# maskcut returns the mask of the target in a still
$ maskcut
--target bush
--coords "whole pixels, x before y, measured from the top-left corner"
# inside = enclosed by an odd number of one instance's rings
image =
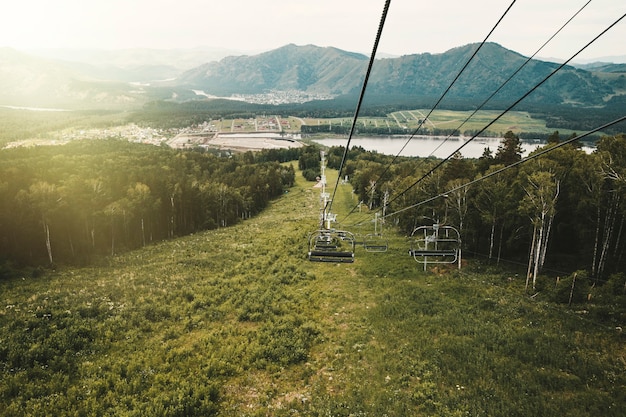
[[[318,169],[316,168],[310,168],[312,169],[307,169],[303,171],[302,172],[303,177],[308,181],[316,181],[316,179],[320,174]]]

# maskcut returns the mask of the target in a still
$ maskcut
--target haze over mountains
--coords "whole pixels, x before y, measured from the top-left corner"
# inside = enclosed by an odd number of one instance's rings
[[[329,47],[289,45],[274,50],[252,55],[243,55],[237,51],[208,49],[170,50],[74,51],[61,50],[26,53],[7,48],[0,49],[0,105],[40,107],[87,108],[139,107],[149,101],[203,99],[197,92],[218,96],[266,93],[270,91],[297,91],[316,96],[335,97],[356,94],[360,90],[369,58],[365,55]],[[439,97],[477,48],[477,43],[451,49],[443,54],[418,54],[376,59],[366,92],[371,98],[385,100],[427,99]],[[565,67],[528,98],[528,103],[603,107],[612,98],[626,95],[626,65],[605,62]],[[494,43],[486,43],[449,93],[450,100],[476,105],[487,97],[524,63],[526,57]],[[533,59],[494,98],[495,105],[514,101],[557,68],[559,64]]]

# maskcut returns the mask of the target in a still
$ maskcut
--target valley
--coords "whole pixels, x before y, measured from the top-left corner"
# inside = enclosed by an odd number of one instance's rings
[[[506,273],[478,260],[464,261],[462,269],[441,267],[425,272],[406,252],[407,238],[388,226],[389,252],[369,253],[359,246],[354,264],[313,263],[306,260],[307,236],[316,228],[320,193],[298,173],[295,185],[257,216],[237,225],[178,238],[105,259],[93,266],[70,268],[0,281],[0,360],[3,383],[0,387],[0,416],[78,415],[82,414],[219,416],[368,415],[416,416],[486,415],[529,416],[621,416],[626,411],[623,333],[598,321],[603,312],[584,302],[568,308],[547,302],[542,294],[529,298],[514,267]],[[334,209],[344,217],[355,202],[349,185],[339,185]],[[351,223],[365,221],[359,233],[371,232],[366,210],[351,217]],[[335,184],[336,170],[327,170],[329,184]]]
[[[5,148],[24,146],[59,145],[75,140],[95,140],[111,138],[119,138],[133,142],[157,145],[165,144],[176,149],[203,147],[210,149],[239,151],[296,147],[302,146],[302,138],[323,137],[346,138],[353,121],[348,117],[324,118],[271,115],[259,115],[245,118],[207,118],[202,122],[181,128],[151,127],[149,123],[128,123],[121,117],[111,119],[106,127],[92,127],[88,124],[47,131],[33,136],[7,142]],[[356,127],[356,135],[367,136],[376,135],[389,136],[404,132],[405,135],[413,134],[422,123],[421,133],[447,135],[460,130],[462,136],[471,137],[473,131],[477,131],[500,113],[495,111],[479,111],[469,120],[470,111],[435,110],[427,120],[425,116],[430,112],[424,109],[394,111],[385,117],[359,117]],[[546,126],[545,120],[534,118],[527,112],[508,112],[488,130],[483,132],[482,136],[497,138],[509,130],[519,134],[533,132],[540,138],[554,132]],[[33,116],[42,117],[41,113],[22,109],[0,111],[0,124],[4,116],[8,124],[17,112],[27,119]],[[312,133],[302,133],[313,127],[317,129]],[[73,112],[64,112],[64,117],[72,117]],[[570,134],[573,130],[563,129],[561,133]],[[375,133],[368,132],[375,129]]]

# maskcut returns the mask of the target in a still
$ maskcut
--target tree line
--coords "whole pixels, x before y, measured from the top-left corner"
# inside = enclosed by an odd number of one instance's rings
[[[250,152],[222,158],[202,151],[177,151],[164,146],[134,144],[121,140],[78,141],[62,146],[7,149],[0,152],[0,265],[29,266],[86,263],[101,255],[109,255],[162,240],[203,230],[230,226],[263,210],[271,199],[278,197],[294,182],[295,172],[292,166],[282,164],[278,161],[294,157],[274,151],[254,154]]]
[[[343,173],[350,176],[352,186],[363,202],[374,208],[381,208],[385,192],[390,196],[387,221],[396,223],[407,236],[418,226],[431,224],[435,221],[457,227],[461,231],[463,252],[467,255],[481,255],[495,263],[505,260],[526,264],[529,288],[536,285],[536,277],[547,267],[560,271],[584,270],[594,279],[605,279],[612,274],[626,270],[626,138],[623,134],[603,137],[597,143],[597,150],[587,154],[576,142],[557,147],[546,154],[510,169],[504,168],[521,160],[521,142],[517,135],[507,132],[503,141],[494,154],[488,147],[479,159],[466,159],[459,153],[435,170],[442,160],[400,158],[390,165],[391,157],[351,148]],[[330,149],[328,167],[339,168],[343,147]],[[561,140],[557,131],[551,135],[546,145],[535,152],[556,146]],[[479,180],[466,187],[472,180]]]

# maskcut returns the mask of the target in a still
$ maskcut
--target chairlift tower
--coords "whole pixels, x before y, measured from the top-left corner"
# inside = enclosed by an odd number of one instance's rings
[[[325,159],[324,151],[321,151],[321,176],[320,181],[322,189],[320,197],[321,204],[320,225],[319,229],[310,234],[308,244],[309,248],[308,253],[308,260],[316,262],[354,263],[355,236],[350,232],[339,230],[332,229],[332,223],[336,222],[336,215],[326,211],[331,201],[330,194],[326,192]]]
[[[326,162],[325,157],[325,153],[322,149],[320,152],[321,164],[321,177],[320,181],[322,188],[320,196],[321,205],[320,224],[320,229],[331,229],[331,223],[336,222],[336,215],[326,211],[328,206],[331,201],[330,197],[330,193],[326,192],[326,187],[325,164]]]

